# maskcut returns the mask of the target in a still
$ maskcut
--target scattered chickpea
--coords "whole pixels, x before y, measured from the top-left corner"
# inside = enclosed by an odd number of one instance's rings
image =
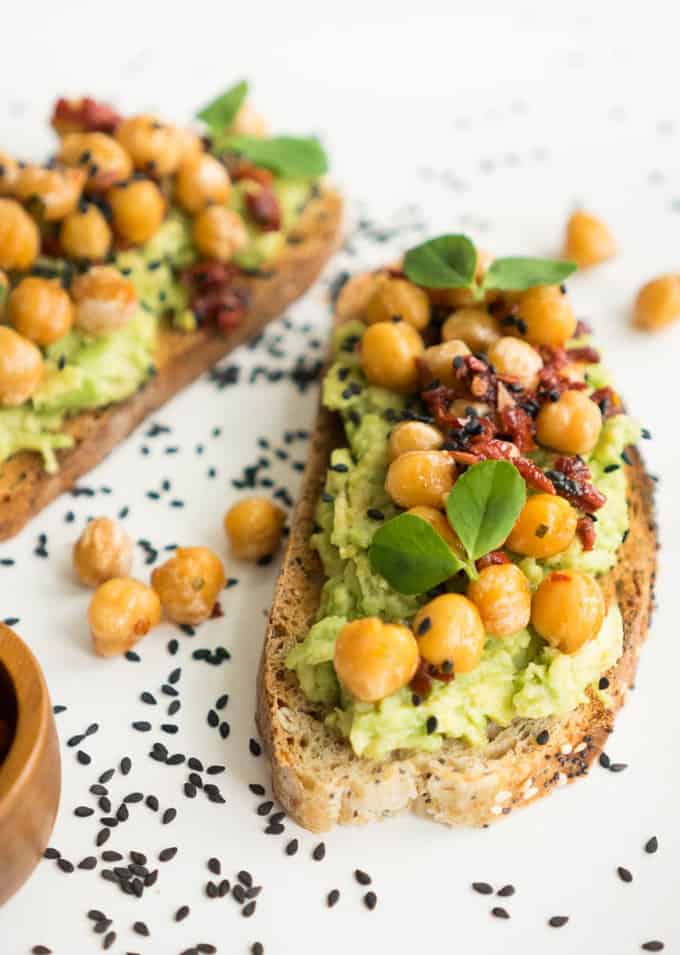
[[[427,662],[437,667],[451,667],[454,674],[469,672],[478,665],[483,651],[486,635],[480,614],[474,603],[466,597],[459,594],[443,594],[423,606],[414,619],[413,628],[420,654]]]
[[[250,103],[245,102],[240,108],[231,126],[231,132],[238,135],[261,137],[267,136],[268,130],[268,126],[263,116]]]
[[[81,203],[77,209],[65,217],[60,226],[59,238],[61,247],[65,254],[73,258],[94,261],[104,260],[108,254],[112,240],[112,231],[106,219],[100,210],[92,203]]]
[[[423,422],[413,421],[405,421],[395,426],[389,438],[388,448],[390,460],[394,460],[402,454],[411,451],[430,451],[439,449],[444,441],[443,436],[439,430],[433,426]]]
[[[241,217],[236,212],[221,205],[212,205],[201,211],[193,220],[192,233],[195,244],[201,253],[208,258],[227,263],[248,241],[248,235],[246,227]]]
[[[352,320],[364,320],[368,304],[379,284],[387,278],[383,273],[367,272],[358,274],[349,278],[342,287],[338,296],[335,306],[335,312],[337,319],[341,322]]]
[[[35,165],[27,165],[20,170],[14,191],[17,198],[29,203],[38,202],[36,212],[38,217],[47,221],[58,221],[76,208],[84,187],[86,176],[84,170],[66,167],[48,168]]]
[[[501,337],[501,330],[498,320],[482,307],[465,307],[456,311],[443,323],[441,335],[444,342],[454,339],[464,342],[472,352],[487,352],[492,345]]]
[[[27,275],[10,293],[8,303],[8,320],[18,333],[40,346],[48,346],[61,338],[69,332],[73,324],[74,314],[73,305],[69,295],[62,287],[58,280]]]
[[[0,268],[10,270],[26,270],[33,264],[39,252],[40,244],[40,236],[36,223],[20,204],[13,199],[5,198],[0,198]]]
[[[78,328],[91,335],[103,334],[124,327],[136,314],[138,303],[137,294],[133,283],[112,266],[95,266],[74,280],[71,286],[71,293],[75,306],[75,323]]]
[[[44,368],[42,354],[34,344],[7,326],[0,326],[0,406],[16,407],[22,404],[36,392],[42,380]]]
[[[99,586],[93,594],[88,611],[88,618],[95,651],[100,656],[108,657],[126,652],[160,622],[161,608],[158,596],[153,589],[129,577],[117,577],[109,580]]]
[[[537,386],[539,373],[543,365],[543,361],[538,351],[526,342],[516,338],[504,336],[492,344],[488,352],[488,357],[496,372],[501,375],[515,378],[522,387],[528,390],[532,390]]]
[[[0,196],[10,196],[14,194],[19,174],[20,168],[16,159],[4,152],[0,152]]]
[[[469,584],[467,594],[478,609],[486,633],[492,636],[500,637],[516,633],[528,625],[531,613],[531,592],[527,578],[514,563],[490,564],[479,572],[478,578]]]
[[[577,324],[577,320],[567,294],[556,285],[533,287],[521,293],[517,298],[518,315],[523,321],[526,327],[525,337],[531,344],[538,345],[563,346],[574,334]]]
[[[158,186],[150,180],[137,179],[113,187],[106,195],[111,208],[114,229],[122,239],[133,244],[141,244],[153,237],[161,226],[165,214],[166,202]]]
[[[284,511],[265,497],[252,497],[243,500],[231,507],[225,516],[224,523],[226,533],[229,539],[232,552],[237,558],[254,561],[273,554],[279,547],[286,516]]]
[[[85,170],[87,177],[85,188],[91,192],[99,192],[108,190],[113,186],[128,179],[133,171],[133,163],[127,152],[113,137],[101,132],[73,132],[62,137],[59,160],[69,166]]]
[[[129,154],[135,166],[139,170],[159,176],[164,176],[175,172],[181,160],[185,141],[173,126],[161,122],[153,115],[143,114],[124,119],[115,129],[115,138]]]
[[[118,523],[106,517],[101,517],[89,522],[76,542],[73,549],[73,568],[80,582],[89,587],[95,587],[113,578],[127,577],[131,569],[133,557],[133,543],[130,537]]]
[[[655,331],[666,326],[680,317],[680,276],[675,274],[666,274],[651,280],[640,289],[636,298],[634,308],[634,323],[636,327],[649,331]]]
[[[575,536],[578,518],[574,509],[564,498],[550,494],[540,493],[529,496],[506,542],[507,547],[515,553],[536,558],[547,558],[562,552],[570,545]]]
[[[573,570],[551,572],[539,586],[533,596],[531,622],[534,628],[549,644],[562,652],[569,654],[576,652],[583,645],[596,637],[603,623],[606,608],[602,591],[596,579],[584,572]]]
[[[400,278],[385,277],[385,280],[379,283],[368,301],[364,318],[368,324],[402,320],[421,332],[430,322],[430,304],[425,291],[407,280]]]
[[[571,215],[567,223],[565,241],[563,251],[563,257],[576,263],[579,269],[584,269],[598,264],[614,256],[617,251],[617,244],[611,231],[605,222],[597,217],[582,210],[578,210]]]
[[[543,405],[536,419],[536,433],[538,441],[547,447],[570,454],[587,454],[595,448],[600,435],[602,424],[602,415],[598,406],[584,391],[568,390],[563,393],[556,402],[549,402]]]
[[[385,623],[378,618],[370,617],[348,622],[341,630],[336,641],[334,663],[336,672],[341,683],[355,698],[363,702],[376,702],[389,696],[408,684],[416,672],[419,656],[417,642],[411,630],[405,626]]]
[[[470,355],[470,350],[464,342],[456,339],[451,339],[441,344],[426,348],[422,357],[421,364],[425,378],[429,381],[436,379],[441,383],[453,388],[461,388],[460,382],[455,373],[455,360]]]
[[[424,351],[423,341],[417,330],[405,322],[379,322],[369,326],[363,336],[361,347],[361,364],[368,381],[372,384],[404,394],[414,392],[418,386],[418,367],[417,360]]]
[[[152,575],[152,586],[158,595],[164,610],[169,618],[179,623],[195,625],[209,618],[213,611],[219,594],[226,582],[224,570],[221,560],[214,552],[204,547],[178,548],[173,557],[155,570]]]
[[[401,455],[390,464],[385,481],[385,488],[392,499],[401,507],[410,508],[417,506],[442,507],[446,496],[454,486],[455,464],[447,452],[435,451],[410,451]]]
[[[175,196],[186,211],[193,214],[212,204],[221,204],[227,201],[231,187],[229,175],[224,165],[211,155],[206,153],[200,153],[181,163],[175,181]]]

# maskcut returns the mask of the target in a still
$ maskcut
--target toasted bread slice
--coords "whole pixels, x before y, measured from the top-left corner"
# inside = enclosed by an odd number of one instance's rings
[[[445,824],[483,826],[548,793],[560,785],[586,775],[613,728],[614,717],[633,679],[640,649],[647,633],[652,608],[657,544],[653,512],[652,485],[637,451],[630,451],[632,463],[627,468],[630,533],[620,549],[616,568],[600,582],[609,597],[618,600],[624,623],[624,653],[608,675],[613,706],[609,709],[592,693],[590,700],[562,718],[516,720],[480,750],[448,739],[437,753],[399,753],[379,762],[355,756],[349,744],[323,725],[324,709],[308,701],[285,662],[290,649],[307,635],[317,612],[324,575],[319,558],[309,544],[317,502],[325,480],[331,450],[346,443],[339,419],[322,407],[318,418],[289,541],[271,610],[258,680],[257,723],[272,762],[273,790],[286,811],[301,825],[313,831],[323,831],[338,823],[366,823],[409,808]],[[541,745],[535,738],[545,730],[549,740]]]
[[[147,416],[233,349],[262,330],[266,323],[278,316],[313,283],[339,241],[342,215],[342,202],[338,193],[327,189],[309,203],[292,233],[282,256],[262,275],[245,278],[251,297],[247,316],[234,331],[223,333],[213,326],[204,327],[192,333],[174,331],[167,327],[161,330],[156,366],[158,372],[142,389],[125,401],[94,411],[79,414],[66,421],[65,431],[75,439],[75,447],[58,453],[59,471],[53,474],[46,473],[39,455],[26,452],[17,454],[0,466],[0,541],[13,536],[38,512],[97,464]]]

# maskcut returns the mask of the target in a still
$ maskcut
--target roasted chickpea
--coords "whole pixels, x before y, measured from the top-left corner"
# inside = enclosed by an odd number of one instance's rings
[[[478,610],[474,603],[466,597],[459,594],[443,594],[423,606],[413,620],[413,631],[416,637],[420,654],[426,661],[434,666],[450,669],[456,674],[468,672],[474,669],[479,663],[485,643],[485,630]]]
[[[180,204],[190,213],[196,213],[212,203],[221,204],[227,200],[230,190],[230,179],[225,166],[210,154],[201,153],[180,164],[175,181],[175,195]]]
[[[135,315],[138,305],[137,294],[133,283],[112,266],[95,266],[74,280],[71,287],[71,292],[75,307],[75,323],[78,328],[91,335],[104,334],[126,326]]]
[[[638,328],[650,331],[654,331],[664,327],[680,317],[680,276],[673,274],[668,274],[657,277],[645,284],[638,293],[634,307],[634,323]]]
[[[194,130],[184,127],[176,127],[176,133],[180,142],[181,154],[180,162],[185,162],[200,155],[205,151],[203,142],[201,138]]]
[[[484,309],[479,307],[465,307],[458,310],[443,323],[441,335],[444,342],[454,339],[464,342],[472,352],[487,352],[493,343],[497,341],[501,336],[500,326],[497,319]]]
[[[263,116],[249,103],[245,102],[240,108],[231,126],[231,132],[238,135],[261,137],[267,136],[268,130],[268,126]]]
[[[48,168],[35,165],[27,165],[20,170],[15,189],[15,195],[25,202],[38,202],[38,215],[46,221],[58,221],[75,209],[82,194],[86,178],[85,172],[80,169],[68,168]]]
[[[279,546],[286,517],[285,512],[265,497],[251,497],[241,501],[228,510],[224,520],[225,530],[230,542],[232,552],[237,558],[254,561],[273,554]]]
[[[385,280],[379,283],[368,301],[365,314],[365,321],[370,324],[397,320],[402,320],[420,331],[430,323],[430,305],[426,292],[405,279],[385,277]]]
[[[560,287],[552,285],[533,287],[521,293],[517,298],[518,315],[524,322],[526,326],[525,338],[534,345],[563,346],[574,334],[577,324],[577,320],[567,294],[561,291]]]
[[[488,357],[496,372],[501,375],[515,378],[522,387],[528,390],[533,390],[538,382],[538,375],[543,365],[543,361],[539,353],[528,343],[516,338],[504,336],[492,344],[488,352]]]
[[[161,122],[155,116],[144,114],[124,119],[115,129],[115,137],[130,156],[137,169],[160,176],[169,175],[176,170],[181,160],[185,141],[173,126]]]
[[[88,617],[95,652],[101,656],[111,656],[126,652],[155,626],[160,622],[161,608],[158,596],[153,589],[129,577],[119,577],[108,580],[96,589],[89,606]]]
[[[571,569],[551,572],[542,582],[534,594],[532,604],[531,622],[534,628],[549,644],[562,652],[569,654],[576,652],[583,645],[597,636],[603,623],[606,608],[602,591],[596,579],[583,572]]]
[[[433,507],[425,506],[417,506],[409,509],[406,513],[420,518],[425,521],[441,536],[457,555],[464,559],[465,556],[464,550],[457,535],[442,512]]]
[[[153,237],[162,224],[166,206],[165,200],[158,186],[150,180],[138,179],[115,187],[106,194],[111,207],[114,229],[121,238],[133,244],[141,244]]]
[[[389,696],[408,684],[416,672],[419,657],[417,642],[411,630],[405,626],[385,623],[378,618],[370,617],[355,620],[346,624],[339,633],[335,647],[334,665],[338,678],[345,688],[357,699],[363,702],[376,702]]]
[[[21,405],[35,393],[41,383],[43,375],[43,360],[40,350],[31,342],[10,328],[0,325],[0,405],[13,407]]]
[[[61,247],[66,255],[78,259],[84,259],[92,261],[102,261],[108,254],[112,240],[112,231],[105,217],[95,204],[81,202],[76,210],[65,217],[60,226],[59,238]]]
[[[536,433],[538,441],[547,447],[570,454],[587,454],[595,448],[600,435],[602,424],[602,415],[598,406],[584,391],[568,390],[563,393],[556,402],[549,402],[543,405],[536,419]]]
[[[152,575],[152,585],[159,597],[165,613],[175,622],[193,625],[200,623],[210,617],[214,609],[218,596],[226,581],[223,565],[218,556],[208,548],[202,547],[178,548],[173,557],[161,566],[155,569]]]
[[[411,451],[430,451],[439,449],[443,442],[443,436],[439,430],[433,426],[423,422],[413,421],[404,421],[396,426],[392,431],[389,438],[389,456],[392,461],[401,454]]]
[[[95,587],[113,578],[128,577],[132,565],[133,555],[133,543],[130,537],[118,523],[106,517],[100,517],[89,522],[76,542],[73,549],[73,568],[80,582],[89,587]]]
[[[13,199],[0,198],[0,268],[11,270],[24,270],[30,267],[39,253],[40,239],[38,228],[35,222],[18,202]]]
[[[577,524],[577,514],[569,503],[563,498],[550,494],[540,493],[529,496],[506,542],[507,547],[516,553],[537,558],[547,558],[562,552],[569,546],[575,536]]]
[[[59,160],[67,165],[85,170],[87,176],[86,189],[92,192],[106,191],[115,185],[128,179],[133,171],[133,163],[127,152],[113,137],[101,132],[78,132],[65,135],[62,139]]]
[[[339,321],[343,322],[354,319],[361,320],[365,319],[366,310],[369,302],[380,282],[384,281],[386,277],[383,273],[368,272],[355,275],[348,279],[340,290],[335,306],[335,313]]]
[[[416,391],[418,386],[418,369],[417,360],[424,350],[422,338],[416,329],[404,322],[379,322],[368,327],[363,336],[360,355],[362,368],[369,382],[375,385],[404,394]]]
[[[470,350],[464,342],[456,339],[451,339],[441,344],[428,347],[423,354],[421,364],[427,379],[432,380],[436,379],[443,384],[453,388],[462,387],[458,378],[455,373],[457,360],[470,354]]]
[[[514,563],[486,565],[479,573],[478,579],[471,582],[466,593],[478,609],[486,633],[492,636],[500,637],[516,633],[528,625],[531,614],[531,592],[527,578]]]
[[[57,280],[28,276],[20,281],[10,294],[8,304],[8,320],[18,333],[40,346],[48,346],[66,335],[72,327],[74,318],[73,304],[68,294]]]
[[[201,211],[193,220],[192,232],[194,243],[202,254],[208,258],[223,262],[229,261],[248,241],[248,234],[243,220],[236,212],[221,205],[212,205]]]
[[[578,210],[571,215],[567,224],[563,253],[563,257],[576,263],[581,270],[602,262],[614,256],[618,250],[613,234],[604,221],[582,210]]]
[[[19,164],[13,157],[6,153],[0,151],[0,196],[9,196],[14,194],[20,170]]]
[[[385,483],[385,488],[392,499],[401,507],[410,508],[417,506],[442,507],[446,496],[454,486],[455,464],[447,452],[435,451],[411,451],[402,454],[390,464]]]

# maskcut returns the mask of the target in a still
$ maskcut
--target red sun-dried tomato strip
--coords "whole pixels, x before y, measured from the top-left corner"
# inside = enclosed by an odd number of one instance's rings
[[[492,551],[476,560],[476,567],[479,572],[486,567],[490,566],[511,563],[509,558],[503,551],[498,550]]]
[[[604,418],[608,418],[623,412],[623,408],[621,401],[611,387],[604,387],[594,391],[590,397],[599,407]]]
[[[242,159],[235,159],[228,162],[228,169],[231,179],[235,181],[246,179],[258,183],[263,186],[270,186],[274,179],[273,173],[269,170]]]
[[[595,524],[591,515],[587,515],[580,518],[577,523],[576,532],[580,539],[584,551],[591,551],[595,545],[596,535]]]
[[[123,118],[118,112],[106,103],[99,102],[90,97],[85,97],[75,100],[69,100],[62,97],[57,100],[53,112],[51,123],[54,129],[61,133],[72,132],[96,132],[112,133]]]
[[[586,513],[591,513],[602,507],[606,502],[606,496],[593,485],[587,481],[569,475],[556,467],[546,472],[558,495],[563,497],[580,510]],[[558,459],[557,463],[568,459]]]
[[[182,280],[193,288],[202,288],[211,284],[230,284],[239,273],[238,266],[210,260],[199,262],[185,269],[182,273]]]
[[[551,494],[555,494],[555,488],[549,476],[544,473],[533,461],[520,455],[516,445],[497,439],[482,439],[471,441],[468,451],[449,451],[451,457],[459,463],[469,465],[485,460],[508,460],[514,465],[528,484],[538,490]]]
[[[563,456],[556,459],[553,465],[554,470],[560,471],[569,478],[587,482],[591,480],[592,476],[589,468],[583,459],[578,455],[572,456]]]
[[[182,277],[189,290],[190,306],[199,321],[214,321],[222,331],[228,331],[237,326],[246,315],[249,303],[249,293],[247,289],[237,287],[233,284],[239,273],[237,266],[210,261],[204,261],[194,265],[183,272]]]
[[[265,231],[278,231],[281,227],[281,209],[278,197],[272,188],[264,186],[254,191],[247,191],[245,195],[246,207],[252,219]]]
[[[508,435],[510,439],[517,447],[522,454],[533,450],[537,447],[534,440],[535,430],[535,421],[522,407],[515,405],[503,408],[499,413],[502,432]]]
[[[588,363],[599,363],[601,359],[600,353],[592,346],[568,348],[566,353],[569,361]]]

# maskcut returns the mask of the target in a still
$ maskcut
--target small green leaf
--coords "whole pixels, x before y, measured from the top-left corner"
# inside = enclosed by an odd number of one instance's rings
[[[245,136],[230,136],[223,139],[218,145],[225,150],[235,152],[257,165],[268,169],[281,176],[295,178],[312,178],[324,175],[328,169],[328,163],[325,151],[316,137],[302,138],[284,136],[268,138]]]
[[[423,519],[411,514],[401,514],[384,524],[374,535],[369,551],[369,556],[373,569],[383,576],[393,589],[403,594],[414,595],[424,593],[457,573],[463,566],[441,536]]]
[[[457,480],[448,496],[446,508],[449,521],[457,533],[471,561],[475,560],[500,546],[506,539],[513,527],[524,505],[526,498],[526,489],[524,481],[515,467],[510,462],[489,460],[472,466]]]
[[[511,291],[521,291],[535,286],[559,284],[576,270],[577,266],[573,263],[568,261],[521,257],[507,257],[494,260],[485,274],[482,284],[483,289],[493,289]]]
[[[233,86],[202,108],[197,114],[197,118],[203,120],[213,132],[220,133],[232,124],[248,93],[248,83],[244,80]]]
[[[474,278],[477,259],[477,254],[473,243],[464,235],[442,235],[409,250],[404,257],[404,272],[411,281],[426,288],[441,289],[466,287],[470,286]]]

